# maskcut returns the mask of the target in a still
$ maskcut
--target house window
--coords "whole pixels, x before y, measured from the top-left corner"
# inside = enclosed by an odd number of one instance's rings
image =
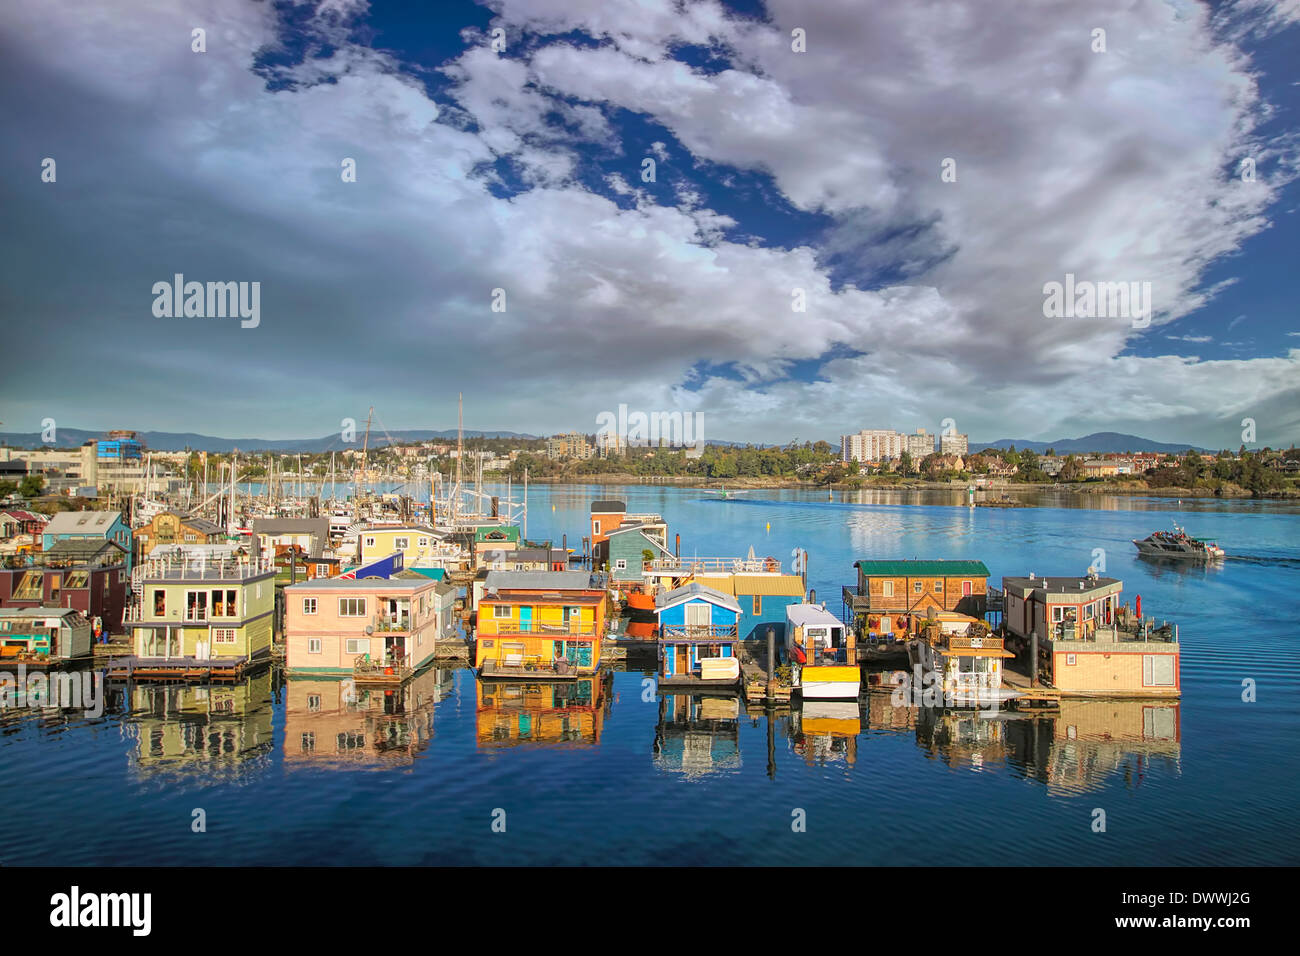
[[[756,615],[762,613],[762,599],[760,595],[753,595],[753,613]]]
[[[315,734],[311,732],[305,732],[301,734],[301,752],[308,753],[314,752],[316,743]]]
[[[895,581],[884,581],[882,584],[882,596],[887,597],[894,597]]]
[[[418,543],[421,548],[429,546],[429,538],[423,536],[418,539]]]
[[[317,612],[317,598],[304,598],[302,601],[302,613],[306,615],[315,615]]]
[[[368,654],[369,650],[369,639],[348,639],[346,642],[345,653],[352,655]]]
[[[237,630],[232,628],[220,628],[211,630],[213,644],[232,644],[236,643]]]
[[[943,592],[943,584],[942,580],[935,580],[934,582],[933,589],[936,594]]]
[[[494,619],[500,620],[503,619],[509,619],[511,616],[511,607],[508,605],[493,605],[493,613]]]
[[[153,591],[153,612],[155,616],[165,616],[166,612],[166,591],[159,589]]]
[[[409,537],[394,537],[394,550],[405,551],[409,546]]]
[[[186,620],[197,621],[208,620],[207,605],[209,595],[207,591],[192,591],[186,591]]]
[[[307,708],[309,712],[319,712],[321,709],[322,699],[320,695],[308,695],[307,702]]]
[[[365,547],[370,548],[374,547],[376,539],[373,537],[366,537],[364,540]]]
[[[973,581],[962,581],[962,596],[971,596],[973,593]]]
[[[308,641],[308,653],[313,654],[318,654],[322,653],[322,639],[318,638],[310,638]]]
[[[601,533],[601,521],[593,521],[593,533],[597,535]]]
[[[1064,608],[1060,606],[1056,606],[1052,608],[1052,620],[1054,623],[1062,621]]]
[[[627,566],[627,563],[625,559],[617,559],[615,562],[615,570],[626,570]]]
[[[914,594],[918,595],[923,593],[923,581],[917,581],[913,583],[913,588]]]
[[[1067,666],[1072,666],[1076,665],[1077,659],[1077,655],[1072,653],[1066,655],[1066,662]]]
[[[1171,687],[1175,685],[1175,671],[1173,655],[1143,655],[1143,682],[1145,686]]]
[[[340,598],[338,615],[341,617],[358,617],[365,616],[366,612],[366,598]]]

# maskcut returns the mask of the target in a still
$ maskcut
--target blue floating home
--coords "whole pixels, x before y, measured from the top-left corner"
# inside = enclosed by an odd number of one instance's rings
[[[659,628],[658,649],[660,683],[681,683],[702,686],[735,686],[741,678],[737,654],[738,630],[741,607],[734,597],[721,591],[694,582],[656,596],[656,614]]]

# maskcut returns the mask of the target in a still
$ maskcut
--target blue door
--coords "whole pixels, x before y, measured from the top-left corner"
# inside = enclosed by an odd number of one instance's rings
[[[533,611],[533,607],[529,606],[522,606],[520,609],[520,632],[527,633],[531,632],[531,626]]]

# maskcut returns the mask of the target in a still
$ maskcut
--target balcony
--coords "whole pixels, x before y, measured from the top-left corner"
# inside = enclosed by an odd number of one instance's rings
[[[396,616],[378,615],[373,619],[373,626],[376,633],[410,632],[410,614],[403,613]]]
[[[947,639],[947,646],[951,649],[970,649],[1003,650],[1003,639],[999,637],[978,637],[951,635]]]
[[[595,624],[579,624],[575,623],[551,624],[491,619],[496,626],[495,632],[489,633],[480,630],[480,636],[487,637],[531,636],[560,639],[573,638],[593,638],[599,634]]]
[[[276,571],[273,557],[251,558],[210,558],[205,555],[194,556],[170,554],[164,557],[148,559],[136,569],[133,576],[136,582],[159,581],[239,581]]]
[[[666,625],[661,628],[661,639],[665,641],[676,642],[736,641],[738,637],[738,625]]]

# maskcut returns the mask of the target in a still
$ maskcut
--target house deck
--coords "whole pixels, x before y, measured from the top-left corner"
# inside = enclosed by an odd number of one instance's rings
[[[238,680],[246,674],[270,663],[270,656],[254,660],[244,656],[203,659],[193,657],[145,658],[132,655],[126,655],[112,659],[107,668],[107,675],[111,678],[138,680],[182,681],[209,681]]]
[[[484,678],[530,680],[573,680],[583,676],[590,676],[590,669],[584,674],[571,665],[561,670],[555,666],[529,662],[528,663],[506,664],[496,660],[485,660],[479,669],[479,677]]]

